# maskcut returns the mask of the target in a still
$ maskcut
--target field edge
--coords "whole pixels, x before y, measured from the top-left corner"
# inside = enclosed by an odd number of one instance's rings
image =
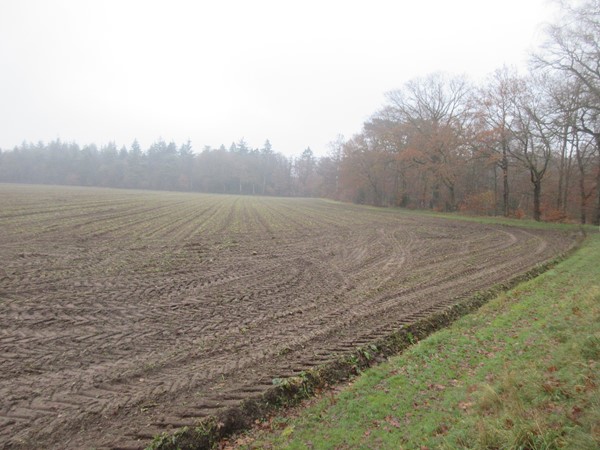
[[[400,354],[415,343],[448,326],[460,318],[476,310],[499,295],[512,289],[522,283],[533,279],[551,269],[574,253],[586,239],[582,235],[570,249],[549,260],[539,263],[531,269],[504,282],[474,293],[441,311],[433,313],[426,318],[400,328],[394,332],[369,344],[357,347],[351,352],[330,362],[302,372],[296,376],[283,379],[274,379],[272,388],[261,394],[245,400],[238,406],[231,407],[217,414],[205,417],[194,427],[185,427],[170,433],[162,433],[154,438],[146,450],[167,450],[210,449],[215,447],[220,441],[250,428],[259,420],[279,410],[296,405],[324,389],[344,381],[389,358]]]

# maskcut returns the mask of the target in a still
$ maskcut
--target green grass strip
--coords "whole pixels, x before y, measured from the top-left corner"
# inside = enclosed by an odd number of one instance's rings
[[[336,395],[324,395],[294,416],[272,418],[263,424],[263,430],[239,437],[238,442],[248,448],[337,449],[349,448],[430,449],[600,449],[600,235],[594,234],[571,257],[540,276],[524,283],[492,300],[477,311],[458,320],[451,326],[430,336],[385,363],[369,369]]]

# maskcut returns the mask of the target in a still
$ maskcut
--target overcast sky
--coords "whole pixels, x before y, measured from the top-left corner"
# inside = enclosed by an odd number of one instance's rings
[[[339,133],[348,138],[361,130],[362,123],[384,103],[384,92],[402,87],[406,80],[440,70],[480,79],[505,63],[524,68],[529,52],[543,37],[542,23],[551,19],[551,10],[545,0],[473,0],[263,1],[35,0],[0,0],[0,149],[8,150],[25,140],[34,142],[56,139],[103,145],[110,141],[129,146],[135,137],[145,149],[159,137],[180,144],[190,138],[195,152],[205,145],[217,146],[244,138],[251,147],[260,147],[269,138],[275,150],[288,155],[298,154],[309,145],[316,154],[326,154],[329,144]]]

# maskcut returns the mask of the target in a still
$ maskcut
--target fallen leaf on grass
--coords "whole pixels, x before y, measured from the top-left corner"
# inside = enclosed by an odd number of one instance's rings
[[[437,435],[445,435],[449,431],[449,427],[446,424],[442,423],[437,428],[434,433]]]
[[[459,402],[458,405],[458,407],[464,411],[465,411],[474,405],[473,404],[472,402]]]
[[[392,416],[386,416],[385,419],[386,422],[396,428],[400,428],[401,426],[401,425],[397,418],[396,418]]]
[[[570,414],[569,417],[573,422],[578,423],[579,423],[579,419],[583,413],[583,411],[579,406],[575,405],[572,409]]]
[[[249,436],[244,436],[246,437],[239,437],[235,442],[236,446],[242,446],[251,444],[254,440],[253,438]]]

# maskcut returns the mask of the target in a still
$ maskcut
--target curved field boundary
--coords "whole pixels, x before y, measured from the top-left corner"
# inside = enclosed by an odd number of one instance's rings
[[[411,323],[410,319],[396,331],[367,345],[355,348],[352,353],[336,360],[303,371],[297,375],[277,382],[275,386],[258,395],[243,401],[241,404],[202,419],[195,427],[184,427],[172,433],[165,433],[155,436],[148,450],[199,450],[215,448],[220,441],[234,434],[252,427],[258,419],[262,419],[280,408],[293,406],[322,390],[348,379],[391,356],[397,355],[412,345],[437,331],[446,327],[459,318],[476,310],[501,293],[509,290],[521,283],[536,277],[553,267],[575,250],[575,245],[570,251],[490,289],[477,293],[465,300],[441,309]]]

